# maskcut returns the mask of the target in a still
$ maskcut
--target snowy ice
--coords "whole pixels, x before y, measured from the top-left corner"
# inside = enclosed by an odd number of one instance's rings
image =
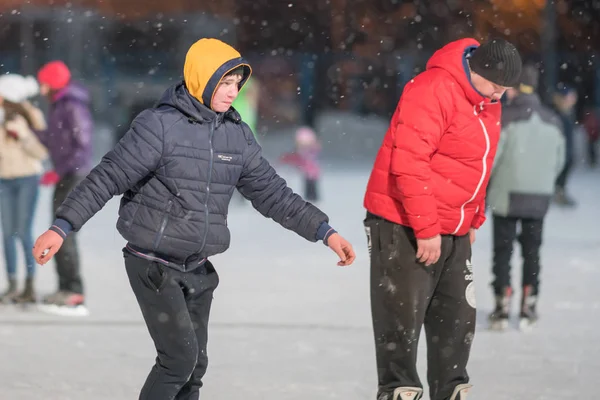
[[[239,398],[285,400],[362,400],[375,398],[376,372],[369,300],[369,263],[363,225],[362,198],[372,161],[370,152],[363,162],[344,163],[343,159],[327,161],[322,184],[324,199],[320,205],[328,213],[335,228],[349,239],[357,251],[357,262],[349,268],[336,267],[337,257],[323,245],[310,243],[259,215],[248,202],[232,201],[228,222],[233,234],[230,251],[212,259],[221,278],[214,296],[208,347],[209,369],[201,397],[214,400]],[[588,171],[579,166],[572,180],[571,191],[578,196],[580,207],[574,211],[552,208],[547,220],[542,257],[542,278],[539,325],[526,334],[516,330],[516,320],[505,333],[488,332],[486,318],[492,307],[490,266],[491,258],[491,224],[489,220],[480,230],[473,251],[473,267],[476,283],[478,318],[469,371],[474,387],[469,398],[491,400],[592,398],[596,392],[600,350],[598,338],[600,303],[597,287],[600,280],[600,238],[597,227],[600,216],[600,173]],[[25,400],[49,399],[134,400],[155,358],[154,348],[127,280],[121,250],[124,244],[115,229],[118,199],[113,200],[82,229],[80,237],[90,316],[82,319],[53,316],[3,306],[0,310],[0,378],[1,398]],[[35,233],[41,233],[49,225],[50,191],[44,188],[38,206]],[[54,265],[39,267],[39,290],[43,295],[55,289]],[[300,190],[303,185],[294,170],[277,167],[293,188]],[[425,341],[421,339],[418,356],[421,379],[425,382]],[[519,252],[516,246],[513,276],[517,288],[520,279]],[[272,141],[264,144],[268,155],[278,154]],[[340,127],[334,118],[329,126],[351,132],[347,126]],[[5,279],[0,265],[0,283]]]

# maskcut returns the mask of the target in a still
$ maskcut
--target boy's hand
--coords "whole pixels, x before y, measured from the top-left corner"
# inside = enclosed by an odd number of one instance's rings
[[[43,265],[49,261],[58,251],[61,247],[64,241],[64,239],[57,233],[51,230],[49,230],[44,233],[37,239],[33,248],[33,255],[38,264]]]
[[[327,246],[331,248],[340,258],[340,261],[336,264],[339,266],[349,266],[354,262],[355,258],[355,253],[350,243],[337,233],[333,233],[332,235],[327,238]]]

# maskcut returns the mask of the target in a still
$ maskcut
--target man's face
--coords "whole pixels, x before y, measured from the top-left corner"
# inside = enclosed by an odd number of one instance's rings
[[[577,104],[578,96],[577,98],[577,93],[574,91],[570,91],[565,97],[565,103],[567,108],[571,108],[575,106]]]
[[[506,91],[506,100],[511,101],[518,96],[518,90],[514,88],[508,88]]]
[[[241,75],[234,74],[225,77],[221,81],[215,92],[212,102],[211,107],[215,112],[226,112],[231,106],[231,105],[237,96],[239,91],[239,85],[242,79]]]
[[[471,80],[473,85],[481,94],[487,98],[492,100],[499,101],[508,88],[496,84],[492,82],[473,72],[471,72]]]

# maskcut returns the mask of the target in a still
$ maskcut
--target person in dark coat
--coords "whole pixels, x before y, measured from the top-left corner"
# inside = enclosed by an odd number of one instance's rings
[[[54,168],[51,172],[57,179],[53,199],[53,211],[56,212],[59,206],[78,183],[82,181],[91,168],[92,160],[92,149],[93,121],[90,106],[90,97],[86,88],[72,80],[69,68],[61,61],[52,61],[43,66],[38,73],[41,94],[45,95],[51,103],[48,118],[48,126],[46,130],[36,132],[40,140],[47,148]],[[67,237],[56,255],[56,266],[59,283],[57,291],[44,299],[45,310],[62,314],[87,315],[87,310],[84,304],[84,288],[81,274],[80,257],[75,233]]]
[[[511,282],[511,262],[514,242],[518,241],[521,247],[522,262],[521,297],[519,316],[519,327],[526,330],[538,320],[537,304],[539,297],[541,267],[540,256],[543,240],[544,221],[550,206],[555,187],[555,181],[565,163],[565,143],[560,119],[552,110],[543,105],[537,92],[539,72],[535,65],[529,64],[523,68],[517,95],[511,102],[503,107],[501,124],[502,130],[487,192],[486,201],[493,215],[493,288],[496,306],[489,318],[491,329],[503,330],[508,327],[514,286]]]
[[[570,196],[567,189],[568,181],[571,175],[574,162],[575,142],[575,126],[576,122],[575,107],[578,100],[577,91],[572,87],[561,84],[554,96],[555,110],[561,121],[563,135],[565,139],[565,161],[564,166],[555,183],[555,203],[561,206],[572,207],[576,206],[576,202],[574,198]]]
[[[201,39],[190,48],[186,57],[183,81],[169,88],[155,106],[142,112],[133,121],[130,129],[118,143],[71,193],[58,208],[53,226],[37,239],[33,252],[40,265],[49,261],[72,231],[77,231],[114,196],[122,194],[117,229],[128,242],[123,250],[129,281],[156,347],[157,359],[141,391],[140,400],[197,399],[207,367],[207,328],[213,293],[220,279],[209,257],[224,252],[229,247],[230,235],[227,225],[227,210],[235,188],[261,213],[312,242],[321,240],[340,256],[339,266],[351,265],[355,257],[352,246],[329,225],[327,215],[292,191],[262,155],[261,149],[250,129],[231,105],[251,73],[251,67],[234,48],[216,39]]]

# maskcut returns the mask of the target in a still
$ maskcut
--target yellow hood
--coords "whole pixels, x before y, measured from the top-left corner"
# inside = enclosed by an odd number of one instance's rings
[[[211,105],[214,94],[220,82],[227,73],[241,66],[244,67],[244,75],[240,83],[240,90],[250,76],[252,71],[250,66],[241,56],[239,52],[229,45],[219,40],[206,38],[199,40],[191,46],[187,53],[184,68],[184,80],[187,88],[190,94],[206,106],[212,109]]]

